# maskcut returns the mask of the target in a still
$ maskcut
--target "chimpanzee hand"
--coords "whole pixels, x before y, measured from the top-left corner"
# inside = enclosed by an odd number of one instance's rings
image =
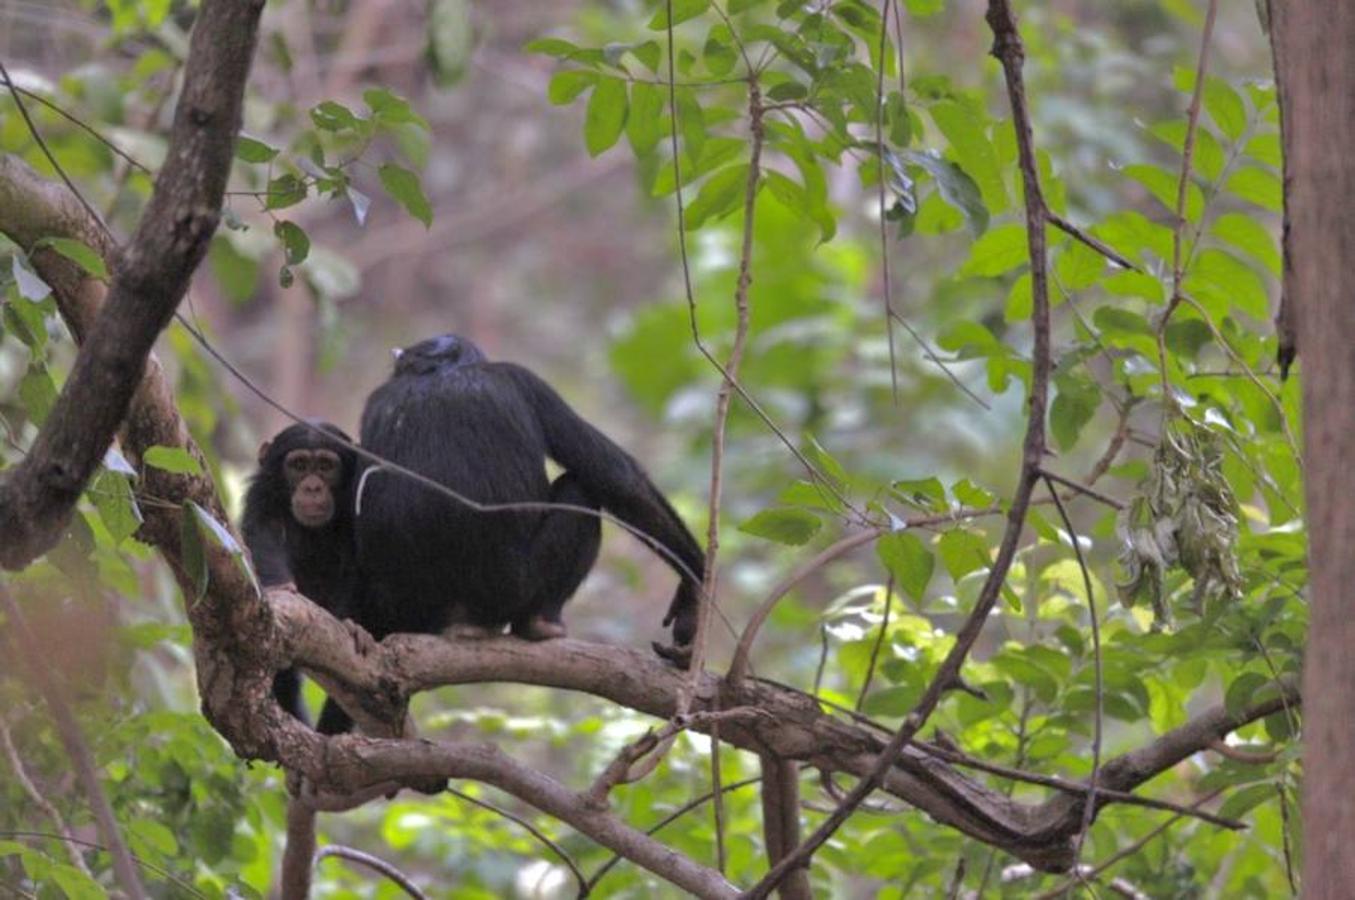
[[[655,642],[651,645],[657,654],[681,668],[687,668],[690,663],[697,630],[700,598],[698,585],[684,578],[678,588],[663,622],[664,626],[672,626],[674,645],[670,647]]]

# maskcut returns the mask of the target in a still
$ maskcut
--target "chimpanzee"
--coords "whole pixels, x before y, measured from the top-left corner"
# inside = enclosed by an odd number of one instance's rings
[[[672,624],[677,653],[670,647],[665,655],[680,660],[695,635],[700,582],[706,566],[703,551],[675,511],[632,457],[577,414],[539,376],[516,364],[489,361],[469,339],[449,334],[420,342],[398,352],[392,377],[368,397],[361,421],[361,444],[373,454],[421,474],[480,504],[547,502],[609,512],[669,550],[668,562],[682,577],[663,624]],[[595,562],[600,544],[600,520],[596,515],[568,509],[494,511],[478,510],[380,466],[364,471],[357,492],[356,549],[364,581],[362,623],[377,640],[392,632],[475,634],[510,626],[513,634],[533,641],[565,635],[560,611]],[[564,470],[552,483],[547,476],[547,456]]]
[[[289,426],[259,448],[259,467],[245,496],[242,530],[257,576],[264,587],[293,584],[301,593],[342,620],[354,614],[359,580],[355,557],[352,510],[357,458],[347,434],[331,423],[317,421]],[[299,674],[294,668],[279,672],[274,683],[274,695],[282,707],[302,721],[307,721]],[[325,734],[347,730],[349,720],[335,704],[327,703],[317,728]]]

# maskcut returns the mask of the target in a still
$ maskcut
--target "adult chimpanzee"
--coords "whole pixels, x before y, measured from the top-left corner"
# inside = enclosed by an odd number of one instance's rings
[[[609,512],[668,549],[667,561],[682,578],[663,624],[671,624],[678,649],[689,646],[694,636],[704,556],[695,539],[637,461],[573,411],[545,381],[519,365],[488,361],[471,340],[446,334],[399,351],[392,377],[369,396],[361,420],[363,449],[427,477],[482,505],[546,502]],[[600,543],[600,518],[576,509],[479,511],[402,475],[376,468],[363,473],[357,499],[357,556],[364,579],[362,624],[378,639],[391,632],[472,633],[509,626],[514,634],[533,641],[565,635],[560,610],[594,564]],[[565,470],[551,483],[546,475],[547,456]]]
[[[341,620],[354,614],[358,577],[354,548],[352,508],[357,459],[347,434],[331,423],[315,422],[289,426],[259,449],[259,466],[245,497],[242,532],[260,582],[265,587],[291,585]],[[279,672],[274,683],[274,694],[282,707],[304,722],[307,718],[300,694],[300,675],[294,668]],[[347,730],[349,720],[336,705],[328,702],[317,727],[326,734]]]

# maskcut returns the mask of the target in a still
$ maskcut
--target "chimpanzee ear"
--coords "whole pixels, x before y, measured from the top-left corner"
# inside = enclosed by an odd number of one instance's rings
[[[272,444],[272,441],[264,441],[261,445],[258,451],[258,462],[260,466],[263,466]]]

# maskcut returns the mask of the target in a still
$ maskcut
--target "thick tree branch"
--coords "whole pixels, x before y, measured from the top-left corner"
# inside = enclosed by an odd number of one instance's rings
[[[372,697],[384,697],[392,710],[413,693],[445,685],[496,682],[522,683],[587,693],[666,721],[674,715],[686,676],[646,651],[569,639],[534,644],[509,637],[457,642],[424,635],[392,635],[365,657],[354,650],[344,625],[299,595],[272,590],[267,594],[285,638],[276,645],[289,655],[271,665],[295,662],[327,687],[344,683],[349,696],[367,697],[369,715]],[[966,776],[927,749],[910,744],[884,776],[882,788],[939,821],[1046,870],[1065,870],[1071,863],[1071,839],[1081,826],[1086,794],[1063,787],[1041,804],[1022,804]],[[746,751],[806,762],[826,771],[865,776],[874,768],[885,741],[875,732],[835,719],[807,694],[757,679],[746,679],[740,691],[741,705],[763,713],[721,721],[721,740]],[[1099,779],[1097,808],[1124,801],[1123,795],[1227,733],[1299,700],[1293,683],[1280,682],[1275,694],[1235,717],[1219,706],[1134,752],[1105,761]],[[369,757],[365,745],[344,748],[363,762],[352,764],[337,781],[329,786],[339,792],[360,788],[365,780],[425,777],[429,774],[407,762],[392,768]],[[710,710],[718,697],[729,703],[730,686],[708,672],[698,686],[694,713]],[[692,730],[707,732],[713,719],[705,715],[692,720]]]
[[[48,419],[26,458],[0,481],[0,567],[22,568],[55,545],[77,500],[128,411],[154,341],[170,319],[215,231],[240,121],[243,88],[252,57],[262,0],[207,0],[196,21],[166,159],[134,237],[114,261],[107,302],[95,326],[87,334],[78,358]],[[19,244],[28,251],[32,241]]]

